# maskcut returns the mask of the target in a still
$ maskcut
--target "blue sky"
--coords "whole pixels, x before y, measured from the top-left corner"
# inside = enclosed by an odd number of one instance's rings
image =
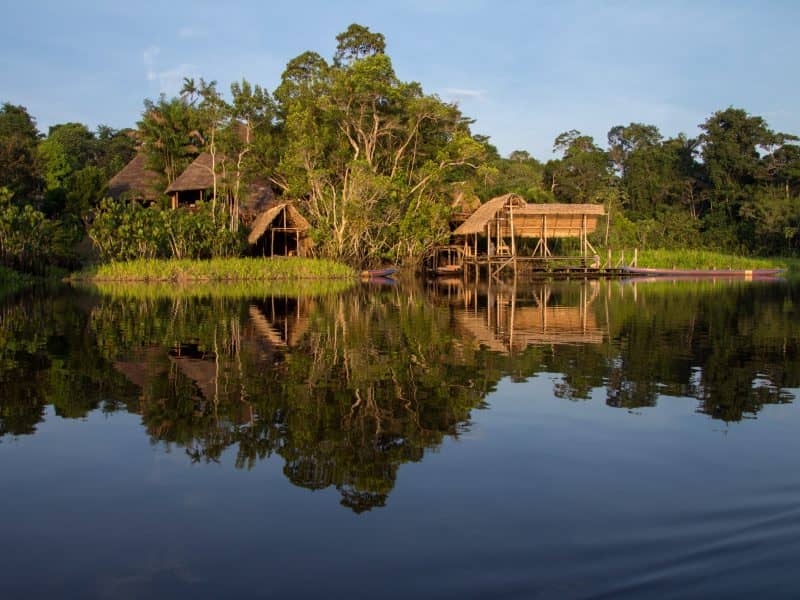
[[[524,148],[540,159],[550,158],[553,139],[563,130],[578,129],[605,146],[607,130],[614,125],[638,121],[657,125],[665,135],[698,134],[697,126],[714,111],[732,105],[764,117],[774,129],[800,135],[797,25],[800,21],[800,1],[512,1],[456,0],[362,1],[271,0],[247,2],[111,1],[16,1],[0,0],[0,100],[27,106],[43,130],[55,123],[70,121],[125,127],[135,125],[144,99],[177,92],[182,76],[202,76],[226,86],[241,76],[274,90],[286,61],[308,49],[329,58],[335,49],[335,36],[354,21],[386,34],[388,50],[400,79],[420,81],[426,91],[459,103],[464,113],[476,120],[473,131],[488,135],[503,154]]]

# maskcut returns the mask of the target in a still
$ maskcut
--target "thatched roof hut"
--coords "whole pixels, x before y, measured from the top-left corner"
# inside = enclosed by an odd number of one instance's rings
[[[591,204],[529,204],[518,194],[508,194],[489,200],[471,214],[468,219],[453,231],[453,236],[463,236],[465,254],[479,255],[478,236],[486,237],[485,257],[491,260],[495,256],[518,258],[515,243],[516,238],[530,238],[538,240],[530,258],[538,257],[545,258],[552,256],[547,240],[558,238],[578,238],[581,258],[585,262],[590,252],[597,254],[588,239],[588,235],[596,230],[601,216],[606,215],[603,206]],[[510,239],[510,245],[505,241]]]
[[[294,254],[300,256],[305,255],[310,248],[311,241],[308,237],[310,225],[303,215],[288,201],[275,205],[259,213],[254,222],[248,238],[248,243],[253,246],[258,246],[263,254],[267,255],[282,254],[287,255]]]
[[[211,153],[203,152],[170,184],[166,190],[167,195],[177,192],[192,191],[204,191],[213,187],[214,181],[212,165],[213,161]]]
[[[159,190],[160,178],[158,173],[146,167],[146,158],[143,153],[139,153],[129,162],[109,181],[108,192],[111,197],[119,198],[125,193],[138,200],[149,202],[156,201],[161,194]]]
[[[203,152],[174,180],[165,191],[173,197],[172,206],[176,208],[183,203],[193,203],[204,198],[205,192],[214,188],[214,160],[210,153]],[[254,217],[256,212],[266,209],[274,199],[274,193],[272,188],[266,180],[258,180],[245,184],[240,199],[240,206],[243,218],[247,220]],[[217,185],[222,186],[224,177],[217,172]],[[221,164],[226,158],[219,154],[216,158],[217,165]]]

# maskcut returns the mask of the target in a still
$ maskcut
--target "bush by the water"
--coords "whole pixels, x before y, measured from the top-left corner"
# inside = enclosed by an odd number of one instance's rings
[[[107,198],[101,202],[88,229],[88,233],[103,261],[123,261],[136,259],[175,258],[206,258],[235,256],[241,251],[243,242],[241,233],[228,230],[225,215],[219,209],[215,215],[211,206],[200,202],[195,210],[164,210],[155,205],[146,207],[138,202]]]

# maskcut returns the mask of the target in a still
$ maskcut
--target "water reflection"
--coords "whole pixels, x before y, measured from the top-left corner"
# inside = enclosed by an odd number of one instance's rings
[[[756,415],[764,404],[790,402],[790,389],[800,386],[796,288],[785,284],[577,282],[469,286],[445,279],[426,286],[375,287],[270,295],[254,290],[232,294],[154,293],[150,287],[99,294],[75,289],[7,298],[0,307],[0,436],[33,434],[50,404],[61,418],[80,418],[95,410],[137,413],[153,442],[183,449],[191,462],[218,462],[227,449],[235,453],[235,466],[245,469],[274,454],[282,459],[284,475],[296,485],[312,489],[337,488],[343,505],[357,512],[386,504],[401,464],[419,460],[449,437],[457,437],[470,428],[472,411],[486,407],[492,392],[504,376],[520,382],[541,373],[552,374],[554,396],[577,401],[604,392],[607,406],[629,409],[656,406],[674,396],[696,398],[698,412],[731,422]]]

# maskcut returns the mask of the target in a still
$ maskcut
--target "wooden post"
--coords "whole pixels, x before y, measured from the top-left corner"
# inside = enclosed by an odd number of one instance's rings
[[[546,258],[549,253],[549,249],[547,245],[547,215],[543,215],[543,256]]]
[[[582,255],[585,261],[587,254],[587,249],[586,245],[588,240],[587,237],[587,218],[585,214],[582,217],[582,224],[581,228],[582,236]]]
[[[173,210],[177,209],[178,205],[178,194],[179,193],[175,192],[172,194],[171,201],[171,207]]]

